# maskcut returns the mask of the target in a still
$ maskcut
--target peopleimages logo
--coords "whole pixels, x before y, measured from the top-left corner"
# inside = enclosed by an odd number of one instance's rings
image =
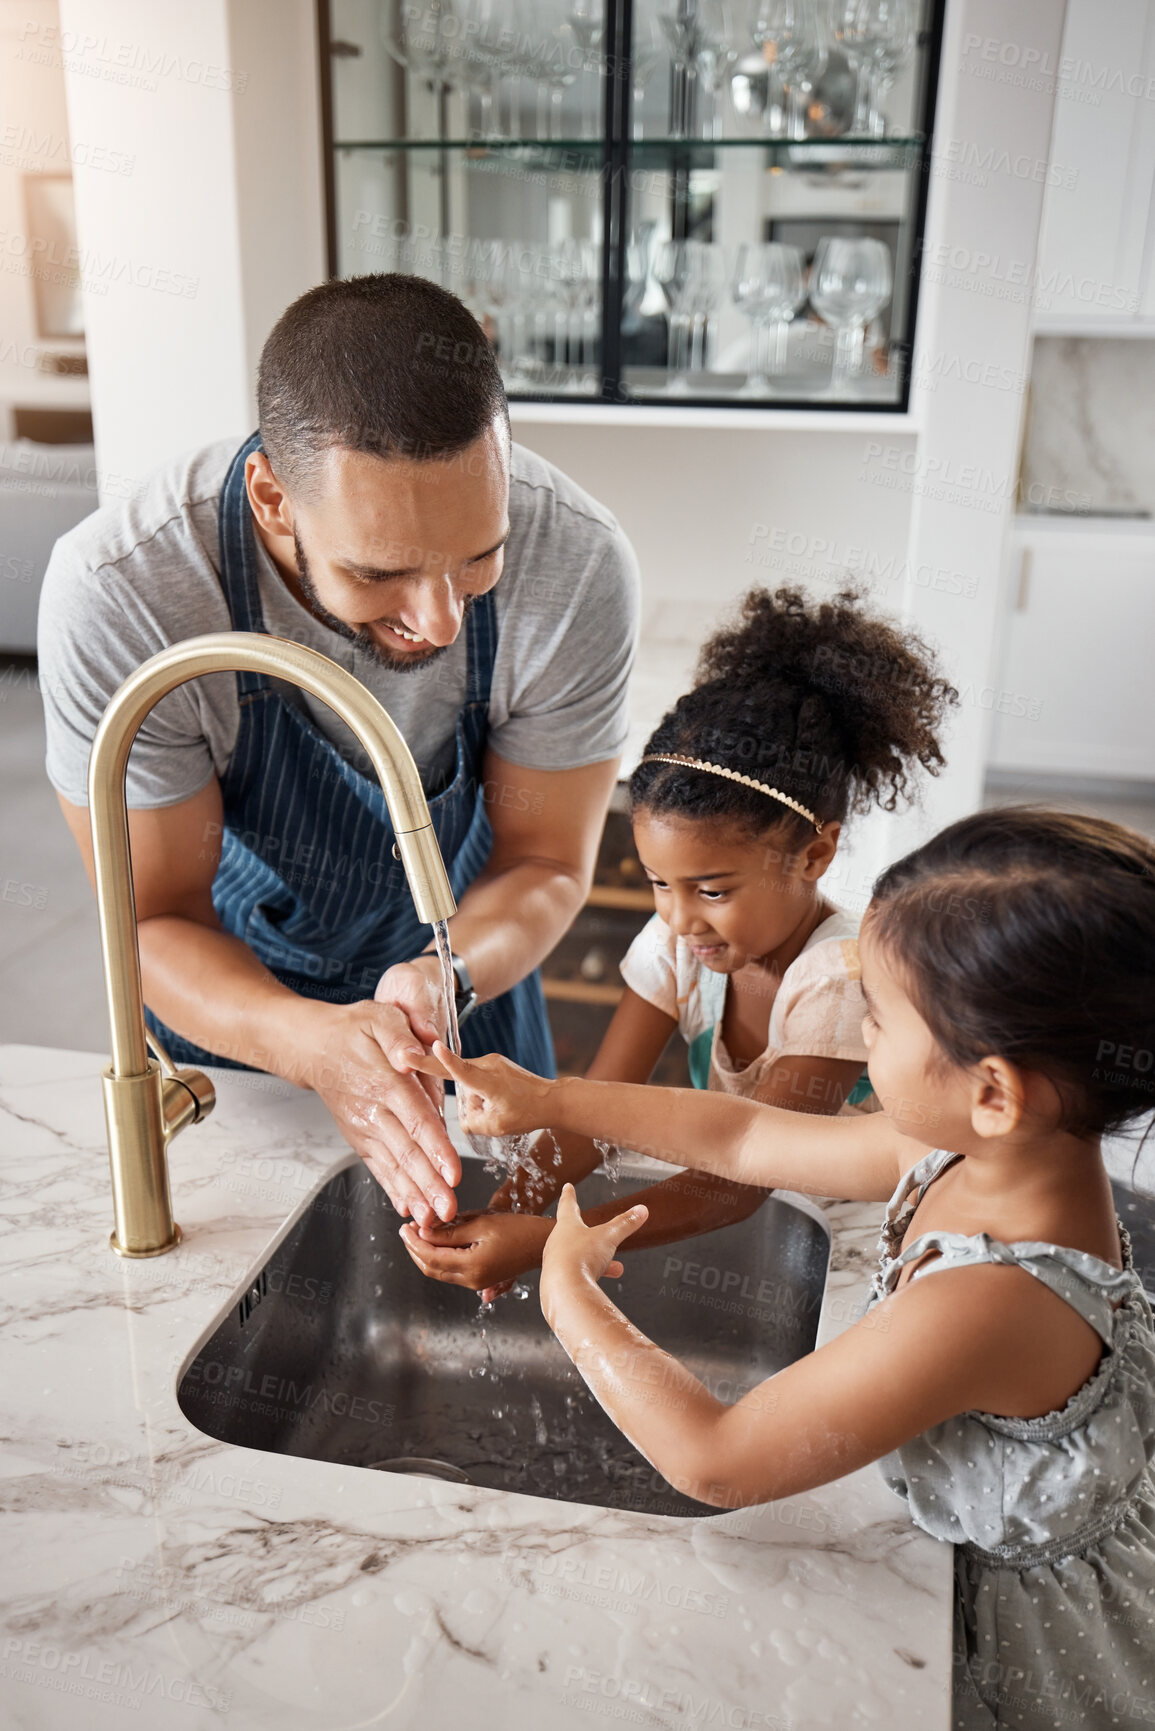
[[[197,1358],[188,1369],[184,1381],[199,1384],[227,1404],[245,1405],[249,1400],[305,1411],[321,1410],[338,1417],[347,1417],[369,1424],[388,1426],[392,1423],[395,1409],[391,1404],[339,1390],[297,1384],[294,1380],[267,1373],[257,1379],[249,1367],[225,1364],[216,1360]]]
[[[196,298],[199,288],[199,278],[176,272],[142,260],[102,254],[92,249],[71,245],[63,246],[42,236],[29,236],[17,230],[0,230],[0,260],[21,262],[34,277],[52,270],[79,276],[87,292],[107,293],[109,286],[123,284],[184,298]],[[4,269],[12,269],[11,265],[5,262]]]
[[[214,1687],[147,1667],[135,1668],[131,1663],[99,1658],[90,1651],[71,1651],[49,1643],[13,1637],[6,1640],[0,1674],[14,1680],[140,1710],[146,1700],[159,1697],[189,1706],[206,1707],[220,1714],[228,1713],[232,1696]],[[116,1690],[118,1697],[107,1694]]]

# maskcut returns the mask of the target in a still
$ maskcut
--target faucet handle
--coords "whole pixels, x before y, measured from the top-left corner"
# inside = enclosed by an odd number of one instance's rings
[[[210,1079],[202,1072],[194,1068],[182,1066],[174,1069],[163,1081],[162,1108],[166,1139],[170,1139],[188,1124],[200,1123],[209,1116],[215,1105],[215,1089]]]
[[[162,1112],[166,1134],[170,1138],[186,1125],[203,1121],[211,1112],[215,1104],[215,1088],[208,1077],[191,1066],[175,1066],[164,1044],[146,1024],[145,1032],[147,1044],[159,1062],[164,1079]]]
[[[158,1036],[146,1024],[145,1035],[147,1045],[159,1062],[162,1073],[167,1079],[176,1075],[176,1068],[165,1046]]]

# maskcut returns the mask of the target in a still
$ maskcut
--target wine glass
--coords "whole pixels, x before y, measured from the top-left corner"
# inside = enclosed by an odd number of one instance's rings
[[[547,28],[545,40],[545,67],[539,73],[539,92],[549,94],[548,134],[544,122],[544,112],[539,93],[539,135],[556,141],[564,137],[564,93],[577,79],[579,67],[584,71],[583,56],[578,43],[571,16],[554,20]]]
[[[696,58],[701,87],[710,97],[710,113],[702,117],[702,138],[717,138],[721,136],[723,107],[722,93],[741,50],[736,14],[736,0],[698,0],[698,14],[701,27]]]
[[[479,137],[502,137],[501,93],[503,79],[508,71],[517,40],[508,25],[508,9],[503,0],[455,0],[462,24],[463,51],[468,69],[465,75],[471,87],[476,90],[479,115]]]
[[[674,375],[708,370],[712,347],[714,310],[725,286],[725,257],[722,247],[716,243],[690,240],[664,242],[659,250],[653,272],[655,278],[662,286],[669,308],[668,370]],[[686,389],[685,381],[676,377],[671,382],[671,389]]]
[[[573,0],[568,16],[568,24],[574,40],[581,52],[579,136],[583,138],[599,136],[601,131],[600,98],[601,94],[600,67],[604,25],[603,0]],[[594,101],[591,106],[588,99],[591,72]]]
[[[623,299],[623,315],[631,319],[641,314],[650,286],[656,225],[656,220],[648,219],[639,224],[626,249],[626,287]]]
[[[642,112],[647,87],[661,57],[663,45],[663,33],[658,20],[651,12],[638,9],[634,12],[630,60],[631,80],[632,137],[638,141],[644,136],[644,126]]]
[[[913,51],[916,29],[914,0],[839,0],[840,10],[835,33],[855,68],[857,82],[855,112],[851,130],[858,136],[885,137],[889,126],[880,109],[881,98],[893,83],[897,72]]]
[[[771,387],[772,375],[781,373],[786,367],[789,322],[806,296],[802,253],[797,247],[774,242],[742,244],[739,248],[731,289],[734,302],[751,323],[751,354],[744,394],[763,394]]]
[[[858,0],[855,17],[857,24],[870,40],[870,60],[873,93],[871,104],[872,136],[886,137],[889,124],[881,110],[882,100],[893,84],[897,73],[913,53],[916,32],[914,0]]]
[[[787,135],[793,140],[805,139],[806,132],[806,110],[808,98],[825,66],[827,47],[815,0],[755,0],[753,39],[762,47],[768,61],[777,71],[789,95]]]
[[[850,238],[826,236],[819,240],[810,272],[810,303],[816,313],[837,333],[830,389],[841,392],[862,372],[865,325],[884,307],[892,295],[893,277],[890,253],[883,241],[869,237]]]
[[[381,31],[383,44],[390,57],[407,72],[424,79],[437,97],[438,131],[442,130],[445,94],[451,83],[448,73],[452,62],[459,57],[460,21],[455,14],[450,0],[422,0],[421,9],[408,8],[403,26],[395,37],[388,28],[386,15],[382,14]]]
[[[687,136],[693,132],[696,106],[696,90],[699,52],[703,43],[704,32],[698,14],[697,0],[676,0],[675,11],[659,13],[659,24],[667,39],[671,55],[671,101],[668,130],[672,136]]]
[[[536,291],[535,274],[536,251],[530,244],[512,240],[495,256],[490,284],[491,299],[495,310],[498,333],[498,354],[503,378],[509,386],[518,386],[527,382],[534,369],[533,353]]]
[[[574,376],[573,381],[580,389],[595,364],[595,358],[600,281],[598,246],[592,239],[568,238],[556,250],[556,265],[559,284],[559,309],[555,350],[557,365],[566,367]]]

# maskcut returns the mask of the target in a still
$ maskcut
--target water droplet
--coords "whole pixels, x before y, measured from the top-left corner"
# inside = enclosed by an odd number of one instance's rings
[[[619,1177],[622,1158],[622,1149],[617,1145],[595,1137],[593,1139],[595,1148],[602,1157],[599,1171],[615,1184]]]

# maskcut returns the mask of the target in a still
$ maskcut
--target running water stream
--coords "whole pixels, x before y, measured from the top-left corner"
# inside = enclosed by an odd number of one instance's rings
[[[561,1151],[551,1131],[533,1131],[502,1136],[480,1135],[463,1128],[466,1138],[474,1152],[480,1156],[490,1172],[499,1172],[510,1177],[523,1169],[532,1180],[544,1178],[541,1162],[530,1150],[535,1149],[537,1155],[544,1155],[547,1145],[553,1148],[548,1164],[555,1166],[561,1162]],[[433,921],[433,934],[441,971],[448,1046],[454,1055],[461,1056],[460,1034],[456,1012],[456,977],[454,973],[447,921]],[[602,1171],[615,1183],[619,1177],[622,1151],[617,1145],[595,1138],[594,1144],[602,1158]],[[543,1145],[538,1149],[539,1138]]]
[[[511,1175],[526,1163],[526,1153],[537,1132],[505,1136],[480,1135],[462,1128],[472,1149],[481,1157],[489,1171]],[[447,1029],[447,1044],[454,1055],[461,1056],[461,1044],[455,1004],[456,986],[447,921],[433,921],[434,940],[441,970]]]
[[[442,991],[446,1010],[447,1044],[454,1055],[461,1055],[460,1037],[456,1011],[456,977],[453,970],[451,945],[448,934],[448,921],[438,919],[432,926],[437,955],[440,963],[442,980]]]
[[[497,1468],[526,1459],[526,1446],[518,1425],[520,1402],[509,1381],[525,1383],[526,1369],[515,1360],[507,1363],[499,1350],[505,1335],[500,1331],[491,1339],[489,1325],[495,1305],[481,1300],[475,1318],[484,1358],[468,1369],[468,1377],[485,1381],[490,1395],[487,1417],[463,1428],[478,1454],[470,1467]],[[571,1493],[582,1494],[587,1483],[601,1485],[607,1477],[617,1482],[624,1471],[652,1475],[650,1464],[629,1450],[630,1464],[620,1459],[619,1444],[594,1435],[591,1460],[576,1444],[589,1431],[587,1415],[598,1411],[585,1388],[566,1393],[564,1419],[560,1413],[551,1414],[556,1432],[549,1457],[555,1485],[563,1476]],[[465,1129],[466,1138],[489,1172],[509,1179],[521,1171],[538,1184],[546,1177],[543,1167],[560,1165],[562,1151],[550,1130],[498,1136],[480,1135]],[[448,1046],[456,1056],[462,1053],[456,1010],[456,985],[447,921],[433,923],[434,940],[440,964]],[[538,1450],[548,1449],[552,1429],[535,1394],[529,1406]],[[622,1150],[599,1139],[594,1143],[602,1157],[602,1171],[617,1183]],[[531,1289],[518,1280],[511,1289],[513,1297],[527,1299]]]

